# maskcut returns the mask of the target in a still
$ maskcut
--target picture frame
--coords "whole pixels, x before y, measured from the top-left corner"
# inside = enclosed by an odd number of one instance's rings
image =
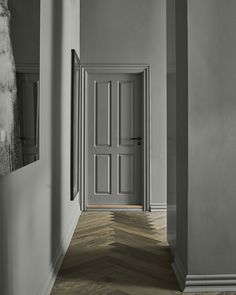
[[[80,164],[80,140],[81,134],[80,118],[81,103],[80,94],[80,60],[77,54],[75,49],[72,49],[71,52],[71,200],[73,201],[79,193],[80,189],[80,168],[79,170]]]

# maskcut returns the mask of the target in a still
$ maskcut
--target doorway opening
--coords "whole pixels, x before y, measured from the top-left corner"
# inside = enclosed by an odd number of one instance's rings
[[[82,149],[83,159],[82,163],[81,184],[82,193],[81,204],[82,211],[93,210],[149,210],[150,204],[150,65],[133,65],[87,64],[81,66],[82,92]]]

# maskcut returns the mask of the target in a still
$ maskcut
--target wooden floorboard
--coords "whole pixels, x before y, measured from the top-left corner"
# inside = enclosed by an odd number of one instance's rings
[[[86,212],[82,214],[53,289],[51,295],[60,295],[64,294],[73,295],[77,294],[86,295],[164,295],[182,294],[181,293],[171,266],[172,260],[166,239],[166,215],[162,212],[116,212]],[[224,293],[213,293],[218,295]]]

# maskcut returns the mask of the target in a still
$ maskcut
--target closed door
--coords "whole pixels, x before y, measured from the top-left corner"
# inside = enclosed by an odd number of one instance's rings
[[[115,207],[115,205],[142,205],[143,203],[143,144],[142,140],[143,136],[143,99],[142,74],[89,74],[87,81],[87,115],[86,119],[87,129],[87,174],[86,181],[88,198],[87,205],[110,205]]]

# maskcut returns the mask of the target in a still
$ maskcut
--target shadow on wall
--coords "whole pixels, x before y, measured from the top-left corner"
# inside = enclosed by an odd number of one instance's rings
[[[0,195],[0,231],[1,235],[0,242],[0,293],[4,295],[10,294],[9,286],[8,282],[10,279],[9,271],[8,242],[8,237],[7,218],[7,210],[6,205],[3,198]]]
[[[51,111],[51,131],[52,137],[51,154],[52,168],[51,173],[52,185],[51,208],[51,263],[52,271],[56,274],[56,259],[58,248],[61,244],[61,200],[62,196],[61,191],[61,169],[62,171],[61,162],[61,146],[62,136],[61,116],[62,112],[61,107],[62,103],[62,91],[61,87],[62,83],[62,25],[63,21],[62,10],[62,0],[53,0],[52,24],[52,58],[51,63],[52,71],[52,75],[51,79],[52,83],[51,102],[52,100]]]

